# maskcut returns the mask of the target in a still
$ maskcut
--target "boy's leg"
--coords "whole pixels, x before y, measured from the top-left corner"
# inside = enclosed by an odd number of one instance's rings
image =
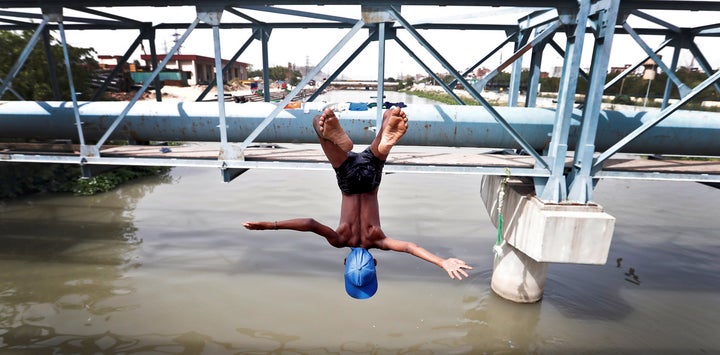
[[[406,132],[408,127],[407,122],[407,118],[404,112],[400,108],[397,107],[386,110],[383,116],[383,123],[380,131],[375,138],[371,145],[371,149],[374,155],[380,160],[385,161],[387,158],[392,148],[402,137]]]
[[[313,126],[318,136],[322,148],[328,160],[334,168],[338,167],[347,159],[348,153],[353,147],[353,143],[345,131],[341,127],[337,118],[332,110],[328,108],[320,115],[316,116],[313,120]]]

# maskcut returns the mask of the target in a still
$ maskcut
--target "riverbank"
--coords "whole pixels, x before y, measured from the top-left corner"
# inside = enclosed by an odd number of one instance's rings
[[[660,110],[660,102],[651,99],[646,105],[643,105],[643,100],[639,99],[626,98],[636,103],[631,105],[613,102],[617,98],[614,96],[603,96],[602,110],[631,111],[638,111],[647,112]],[[405,91],[408,93],[414,95],[431,99],[448,104],[457,104],[454,98],[450,95],[446,93],[443,87],[430,85],[416,84]],[[483,91],[480,95],[493,106],[507,106],[509,93],[505,92]],[[705,101],[701,103],[688,103],[683,108],[687,110],[692,110],[716,112],[720,111],[720,102],[712,101]],[[536,107],[547,108],[555,108],[557,105],[557,93],[540,92],[536,101]],[[457,96],[464,100],[466,105],[479,105],[468,92],[462,89],[456,89],[452,92]],[[521,94],[518,97],[518,107],[524,107],[527,95]],[[576,95],[576,104],[584,102],[585,98],[583,95]],[[679,100],[671,99],[668,104],[676,103]]]

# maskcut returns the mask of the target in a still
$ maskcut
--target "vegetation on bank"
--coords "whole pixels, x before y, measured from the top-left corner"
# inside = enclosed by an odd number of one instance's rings
[[[9,163],[5,162],[0,164],[0,199],[7,199],[36,193],[69,192],[78,195],[90,195],[111,190],[124,182],[148,175],[166,174],[170,169],[154,167],[125,167],[86,179],[82,178],[80,168],[76,165],[23,163]],[[71,100],[71,95],[67,75],[57,75],[58,86],[53,88],[49,79],[50,75],[43,45],[36,45],[18,74],[12,82],[13,93],[9,89],[0,100],[18,100],[15,93],[27,100]],[[91,48],[79,48],[68,45],[68,49],[73,80],[79,100],[87,100],[93,92],[92,83],[93,74],[99,66],[93,55],[95,51]],[[0,31],[0,67],[0,77],[5,77],[32,36],[32,31],[15,32],[11,31]],[[56,73],[66,73],[62,47],[57,39],[53,39],[50,48],[54,61]]]
[[[662,99],[665,92],[665,86],[669,77],[664,73],[657,73],[654,80],[649,81],[638,75],[629,75],[605,90],[603,95],[613,96],[624,102],[614,102],[620,104],[633,104],[633,97],[637,101],[648,96],[650,105],[653,99]],[[677,78],[689,87],[694,87],[703,82],[711,73],[705,73],[687,68],[680,68],[674,73]],[[484,85],[487,90],[506,90],[510,85],[511,73],[500,72]],[[697,94],[690,102],[698,107],[704,101],[719,101],[720,97],[715,87],[711,86]],[[560,89],[560,77],[541,77],[539,82],[542,93],[557,93]],[[520,75],[520,91],[526,91],[530,80],[530,70],[523,70]],[[577,83],[576,95],[584,95],[588,90],[588,82],[581,78]],[[676,85],[672,85],[670,93],[670,99],[679,99],[680,95]],[[446,74],[441,77],[442,81],[447,84],[455,80],[452,75]],[[608,73],[606,82],[610,82],[621,73]],[[431,85],[435,84],[435,79],[427,78],[417,83],[423,83]],[[404,86],[411,87],[413,80],[408,80]]]
[[[416,96],[423,98],[432,100],[446,104],[452,105],[457,104],[457,101],[451,96],[445,92],[414,90],[411,89],[403,91],[408,94]],[[479,105],[479,103],[472,99],[463,99],[463,102],[468,105]]]
[[[50,51],[54,59],[54,68],[58,85],[53,89],[50,79],[50,74],[43,45],[39,44],[34,47],[22,68],[12,82],[12,89],[26,100],[70,100],[70,94],[69,81],[67,77],[62,47],[58,40],[53,40],[50,47]],[[80,100],[87,99],[92,92],[92,76],[99,65],[92,55],[96,52],[91,48],[80,48],[67,45],[74,84]],[[5,77],[17,60],[34,32],[30,31],[15,32],[11,31],[0,31],[0,56],[0,74]],[[8,90],[0,99],[4,100],[18,100],[16,96]]]
[[[165,175],[169,173],[170,167],[126,167],[91,178],[81,178],[80,168],[76,165],[60,164],[35,164],[13,163],[3,163],[0,175],[0,199],[10,199],[25,195],[40,193],[72,193],[79,196],[87,196],[109,191],[128,181],[147,176]]]
[[[303,76],[300,72],[296,70],[292,70],[287,67],[281,66],[275,66],[269,68],[268,74],[271,82],[278,81],[284,81],[294,86],[298,84]],[[256,77],[263,78],[263,69],[248,71],[248,78],[252,78]]]

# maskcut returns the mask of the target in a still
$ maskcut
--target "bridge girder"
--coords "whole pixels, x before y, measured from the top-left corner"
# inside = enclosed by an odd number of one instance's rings
[[[186,31],[170,52],[175,53],[184,40],[195,29],[208,28],[213,30],[216,66],[220,65],[219,29],[244,28],[253,30],[252,38],[262,41],[266,100],[270,101],[267,74],[267,45],[272,29],[299,28],[341,28],[349,31],[310,74],[315,75],[361,29],[370,29],[370,35],[359,51],[373,40],[383,47],[386,40],[395,41],[433,77],[433,71],[394,33],[404,30],[455,78],[452,85],[440,84],[463,106],[463,99],[453,94],[454,84],[460,83],[468,92],[512,138],[514,142],[534,158],[538,167],[548,171],[548,176],[536,179],[537,193],[547,201],[560,202],[570,197],[573,201],[584,203],[592,200],[592,185],[601,170],[593,161],[596,150],[596,133],[603,92],[611,83],[605,84],[613,36],[626,34],[632,36],[645,52],[670,74],[661,110],[649,124],[630,133],[601,155],[601,162],[621,150],[626,145],[667,118],[703,89],[713,86],[720,93],[717,73],[712,74],[712,67],[694,41],[696,37],[720,37],[720,24],[711,24],[691,29],[674,26],[670,20],[661,20],[642,11],[649,10],[669,10],[720,11],[720,3],[713,1],[622,1],[617,0],[583,1],[457,1],[443,2],[443,6],[477,6],[529,8],[546,7],[546,10],[529,12],[513,24],[453,23],[423,23],[413,24],[404,18],[401,10],[402,6],[437,6],[437,1],[403,1],[385,2],[361,1],[329,1],[323,5],[362,5],[362,15],[357,18],[344,18],[294,9],[281,9],[272,6],[299,5],[316,6],[317,2],[277,1],[271,3],[250,1],[168,1],[152,2],[153,7],[176,6],[197,6],[197,17],[192,22],[150,24],[91,8],[149,6],[145,1],[0,1],[0,7],[23,10],[0,12],[0,29],[35,29],[37,32],[0,85],[0,96],[12,91],[11,83],[26,59],[27,54],[48,30],[58,30],[66,48],[65,31],[79,29],[127,29],[142,30],[136,42],[154,39],[154,31],[159,29],[185,27]],[[543,50],[548,43],[565,57],[565,61],[552,135],[547,150],[539,151],[527,142],[529,137],[521,135],[511,123],[482,96],[482,88],[467,81],[464,72],[459,71],[416,30],[450,30],[504,31],[508,38],[492,52],[508,44],[514,44],[514,54],[490,74],[512,67],[514,84],[511,88],[511,104],[516,102],[520,88],[519,81],[523,55],[532,53],[531,80],[528,90],[535,93]],[[650,47],[639,37],[643,35],[661,35],[671,39],[666,45],[690,49],[708,76],[706,81],[690,89],[672,75],[677,67],[677,53],[666,66]],[[221,143],[220,157],[234,159],[263,132],[310,79],[309,74],[248,136],[238,152],[228,144],[223,101],[218,102],[219,132]],[[117,116],[95,146],[85,145],[82,119],[76,96],[72,97],[75,129],[83,146],[82,155],[97,156],[98,148],[112,135],[150,84],[150,79]],[[573,138],[577,142],[568,142],[578,75],[588,81],[589,91],[582,114],[582,134]],[[280,12],[313,19],[313,21],[267,23],[244,14],[245,8],[255,11]],[[586,34],[592,37],[594,55],[589,74],[580,68]],[[574,152],[574,163],[569,175],[563,166],[569,146],[584,148]],[[647,28],[633,28],[626,21],[633,15],[656,24]],[[682,98],[678,104],[670,105],[666,97],[674,85],[681,89]],[[93,15],[87,19],[63,16],[64,9],[82,12]],[[223,12],[230,12],[248,22],[219,21]],[[172,56],[167,56],[160,64],[155,60],[153,75],[154,80]],[[566,43],[564,50],[552,40],[556,33],[565,34]],[[384,73],[385,57],[378,59],[378,73]],[[378,101],[382,96],[383,85],[378,85]],[[476,68],[488,59],[488,55],[471,68]],[[215,82],[221,82],[223,77],[220,69]],[[351,61],[358,55],[356,50],[345,63]],[[527,108],[533,106],[532,100],[525,100]],[[245,50],[245,46],[236,54],[233,61]],[[43,9],[40,14],[29,9]],[[207,9],[216,9],[209,15]]]

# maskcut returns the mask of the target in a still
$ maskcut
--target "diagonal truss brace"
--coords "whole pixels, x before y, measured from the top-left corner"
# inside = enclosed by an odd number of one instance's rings
[[[395,42],[402,48],[427,72],[438,84],[440,86],[444,89],[446,93],[454,98],[456,102],[462,105],[466,105],[462,100],[452,89],[458,81],[456,79],[448,85],[443,82],[441,78],[428,67],[403,41],[396,37]]]
[[[451,75],[466,88],[467,92],[487,110],[493,117],[513,138],[520,146],[528,152],[542,168],[549,170],[549,165],[515,129],[493,108],[491,104],[480,95],[435,49],[414,29],[410,23],[405,20],[394,6],[389,6],[390,10],[397,21],[437,60],[440,62]]]
[[[622,26],[627,32],[638,44],[650,57],[655,63],[668,77],[671,80],[676,84],[680,93],[680,96],[685,96],[689,94],[690,90],[675,74],[670,68],[668,68],[655,52],[646,44],[635,30],[625,21]]]
[[[568,150],[568,142],[576,88],[579,74],[578,69],[582,54],[587,21],[590,13],[590,2],[580,2],[578,8],[574,11],[569,11],[565,14],[561,14],[561,20],[571,25],[572,31],[568,35],[558,98],[558,104],[555,114],[555,121],[547,154],[549,159],[552,163],[551,175],[547,181],[536,181],[536,189],[541,199],[545,201],[559,202],[565,199],[567,195],[566,179],[564,173],[565,158]]]
[[[108,129],[92,149],[87,155],[100,156],[100,149],[120,123],[125,117],[139,99],[145,92],[149,86],[153,81],[165,67],[168,62],[172,59],[174,53],[176,53],[180,47],[185,41],[189,35],[200,22],[200,18],[196,17],[176,43],[172,48],[170,52],[155,69],[137,92],[118,117],[116,118]]]
[[[597,170],[601,168],[604,162],[633,140],[648,130],[657,125],[682,106],[708,87],[720,80],[720,71],[717,71],[707,79],[692,89],[690,93],[665,109],[661,110],[655,118],[646,122],[608,149],[596,159],[593,169]]]
[[[335,79],[339,76],[346,67],[350,65],[355,58],[371,43],[373,34],[371,33],[358,47],[332,74],[328,76],[327,80],[321,84],[321,85],[306,101],[313,101],[324,92],[326,88],[330,86]]]
[[[50,20],[48,15],[43,14],[43,19],[33,34],[25,47],[11,69],[9,71],[7,75],[0,85],[0,96],[1,98],[10,87],[12,82],[17,75],[37,43],[42,33],[44,28]]]
[[[634,64],[630,66],[623,71],[605,84],[604,90],[606,90],[621,80],[641,66],[644,62],[651,58],[648,54],[642,59],[638,61]],[[668,38],[660,44],[654,51],[652,52],[656,54],[670,44],[673,40],[672,38]]]
[[[525,53],[534,48],[534,47],[543,43],[554,35],[561,25],[559,21],[554,21],[540,33],[532,39],[533,40],[523,45],[519,48],[506,60],[493,70],[486,75],[473,86],[477,90],[482,90],[487,83],[494,78],[507,67],[522,57]],[[509,41],[512,36],[503,43],[503,45]]]
[[[352,28],[330,52],[317,64],[285,98],[277,106],[255,129],[243,142],[240,147],[240,151],[243,152],[272,121],[297,94],[308,84],[310,80],[318,74],[323,68],[358,31],[363,28],[366,22],[359,20]]]
[[[222,69],[222,73],[226,73],[231,66],[235,63],[242,53],[252,44],[253,40],[257,39],[260,29],[254,28],[251,35],[241,47]],[[198,97],[195,101],[202,101],[217,83],[217,78],[213,78],[213,79]]]
[[[612,45],[614,37],[614,30],[618,15],[620,0],[610,0],[606,9],[598,14],[598,18],[593,21],[597,27],[592,60],[589,87],[583,112],[580,135],[577,141],[573,161],[572,169],[567,178],[569,189],[567,200],[580,203],[587,203],[592,200],[593,187],[592,164],[595,151],[595,144],[604,88]]]

